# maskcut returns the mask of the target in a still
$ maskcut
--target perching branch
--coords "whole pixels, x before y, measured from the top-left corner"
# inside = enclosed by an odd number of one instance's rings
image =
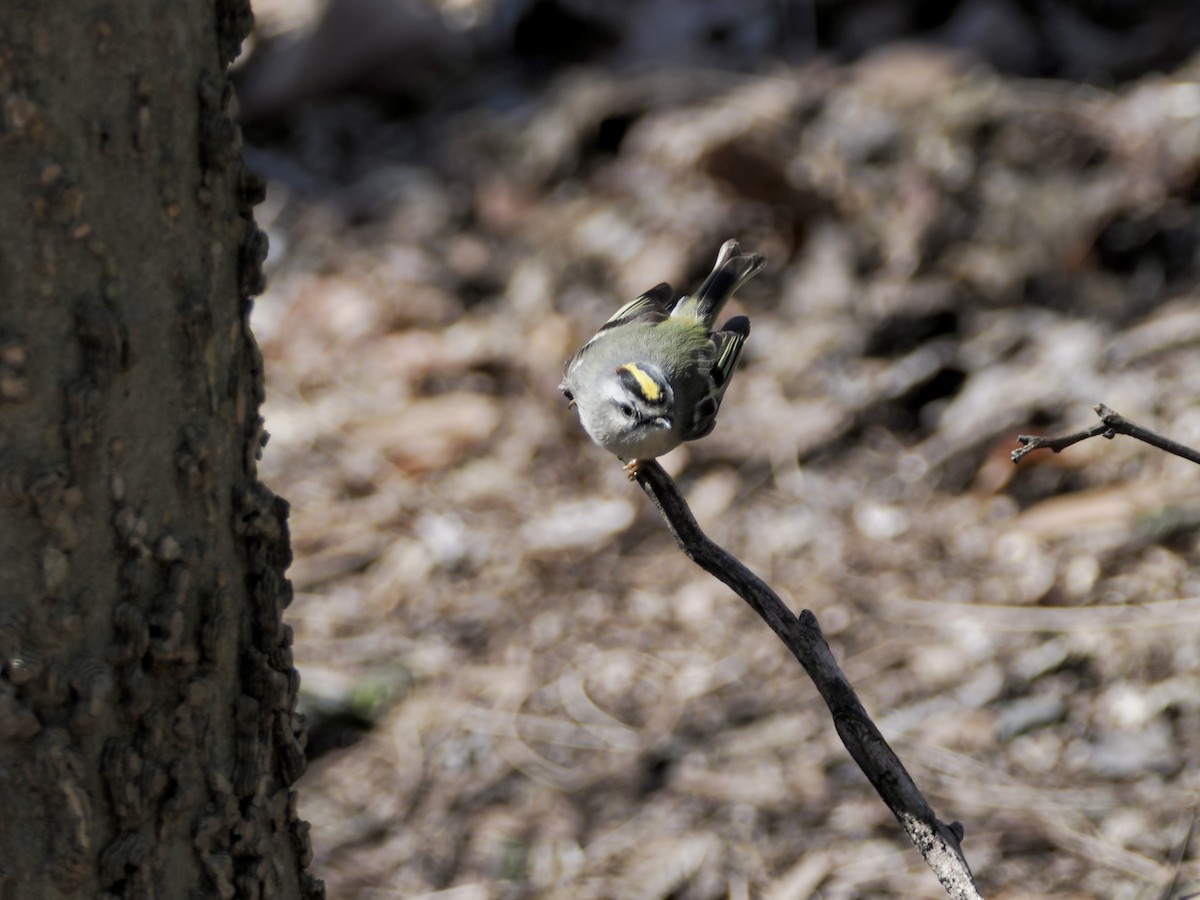
[[[805,609],[798,618],[769,587],[738,560],[704,535],[671,478],[656,461],[643,462],[636,477],[640,486],[662,514],[681,549],[691,559],[742,597],[781,639],[807,672],[832,714],[836,730],[850,754],[909,835],[950,896],[964,900],[980,897],[960,846],[964,828],[959,822],[941,823],[867,713],[834,658],[813,613]]]
[[[1026,454],[1038,449],[1051,449],[1055,454],[1080,441],[1097,436],[1102,436],[1110,440],[1118,434],[1127,435],[1200,465],[1200,452],[1162,436],[1126,419],[1104,404],[1098,404],[1093,409],[1102,421],[1088,429],[1059,437],[1046,437],[1020,434],[1017,439],[1023,446],[1012,452],[1012,461],[1017,464]]]

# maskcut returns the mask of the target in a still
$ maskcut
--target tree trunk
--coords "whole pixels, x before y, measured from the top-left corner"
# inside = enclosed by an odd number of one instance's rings
[[[307,826],[296,816],[293,784],[305,766],[288,627],[280,619],[290,597],[286,504],[256,480],[256,462],[264,437],[257,411],[262,397],[261,359],[248,328],[249,297],[260,289],[265,240],[250,216],[262,186],[241,166],[225,71],[252,22],[246,0],[171,3],[5,0],[0,9],[0,779],[0,898],[151,897],[319,897],[324,888],[308,874]]]

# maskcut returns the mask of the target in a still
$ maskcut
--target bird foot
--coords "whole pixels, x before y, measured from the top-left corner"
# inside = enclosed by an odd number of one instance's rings
[[[625,464],[623,468],[629,480],[634,482],[640,472],[645,460],[635,459]]]

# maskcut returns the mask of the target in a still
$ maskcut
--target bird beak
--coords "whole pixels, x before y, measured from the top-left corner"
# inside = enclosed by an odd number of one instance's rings
[[[653,424],[657,427],[667,430],[671,429],[671,422],[669,418],[665,417],[658,417],[654,419]]]

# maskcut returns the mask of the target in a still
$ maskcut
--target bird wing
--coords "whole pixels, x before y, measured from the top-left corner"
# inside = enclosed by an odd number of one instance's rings
[[[732,378],[750,331],[749,319],[744,316],[736,316],[725,322],[721,330],[712,335],[714,346],[713,362],[710,371],[711,388],[709,394],[701,399],[696,405],[691,425],[683,437],[686,442],[706,437],[715,427],[717,414],[724,394]]]
[[[656,323],[665,320],[670,314],[673,304],[671,300],[673,292],[669,284],[660,283],[623,306],[607,320],[597,333],[597,336],[605,331],[620,325],[636,322]]]
[[[713,334],[715,353],[711,375],[714,387],[722,397],[740,358],[745,342],[750,334],[750,322],[746,316],[736,316],[725,322],[720,331]]]

